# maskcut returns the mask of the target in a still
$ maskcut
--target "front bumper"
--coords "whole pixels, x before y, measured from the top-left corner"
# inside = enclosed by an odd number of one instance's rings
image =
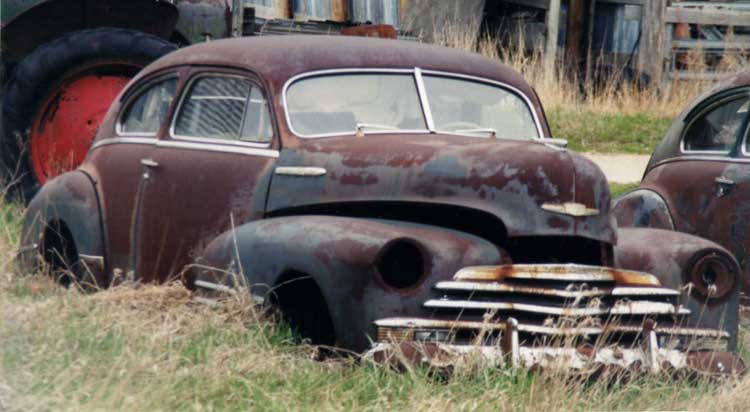
[[[392,318],[375,321],[379,336],[365,357],[382,363],[405,362],[441,367],[480,363],[487,366],[564,370],[586,372],[607,369],[695,372],[712,375],[736,374],[745,371],[742,360],[726,350],[729,334],[725,330],[689,327],[691,312],[680,304],[681,293],[661,286],[656,278],[646,273],[579,265],[506,265],[502,266],[461,269],[451,282],[438,282],[436,289],[443,297],[423,303],[434,315],[429,318]]]

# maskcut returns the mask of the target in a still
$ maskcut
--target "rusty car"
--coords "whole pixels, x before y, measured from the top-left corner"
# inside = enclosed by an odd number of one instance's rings
[[[737,257],[742,270],[742,293],[750,295],[750,221],[746,210],[750,196],[750,144],[748,140],[750,115],[750,71],[744,71],[719,83],[694,100],[676,119],[651,157],[639,186],[615,201],[614,212],[620,227],[648,227],[683,232],[709,239],[723,246]],[[726,286],[717,277],[707,272],[709,284],[720,293]],[[700,288],[701,282],[694,282]]]
[[[730,252],[711,241],[669,230],[617,228],[606,178],[596,164],[565,148],[562,140],[553,138],[536,92],[511,68],[475,54],[417,43],[362,38],[289,36],[220,40],[178,50],[148,66],[115,99],[82,166],[48,182],[28,205],[21,236],[20,261],[29,271],[44,263],[61,282],[108,286],[123,280],[163,283],[180,277],[191,289],[205,293],[236,290],[242,280],[255,300],[275,306],[299,335],[314,344],[344,348],[384,362],[400,350],[420,354],[419,359],[440,363],[446,353],[458,361],[475,352],[490,365],[584,368],[593,367],[733,373],[744,368],[737,356],[739,265]],[[710,294],[711,277],[720,277],[722,287]]]

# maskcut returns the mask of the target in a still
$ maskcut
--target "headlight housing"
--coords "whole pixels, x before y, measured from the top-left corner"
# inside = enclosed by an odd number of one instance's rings
[[[692,283],[692,293],[694,297],[702,299],[708,303],[716,303],[724,301],[730,296],[737,286],[738,282],[738,274],[732,261],[723,255],[717,252],[709,252],[699,256],[693,260],[693,263],[687,267],[688,272],[686,281]]]

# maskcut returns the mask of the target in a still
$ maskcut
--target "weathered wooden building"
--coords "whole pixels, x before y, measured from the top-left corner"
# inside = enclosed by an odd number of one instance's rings
[[[320,24],[306,28],[303,22],[360,23],[388,24],[409,33],[411,38],[427,39],[444,25],[462,25],[476,35],[492,34],[509,43],[519,44],[521,37],[526,48],[543,48],[548,68],[564,60],[571,67],[588,72],[599,66],[612,67],[634,73],[644,73],[653,80],[705,78],[721,75],[719,62],[726,53],[746,59],[750,49],[750,0],[723,1],[613,0],[234,0],[235,5],[242,4],[249,12],[255,32],[261,34],[265,32],[320,30]],[[689,65],[685,56],[698,49],[705,57],[703,65]]]

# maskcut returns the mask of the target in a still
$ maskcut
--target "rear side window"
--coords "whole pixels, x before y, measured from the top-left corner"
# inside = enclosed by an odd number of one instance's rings
[[[272,131],[267,103],[261,91],[255,84],[244,78],[224,76],[203,76],[193,82],[181,106],[175,122],[174,135],[178,137],[265,143],[271,141]]]
[[[731,97],[709,107],[694,118],[689,124],[684,135],[683,148],[685,152],[729,152],[735,144],[747,117],[750,104],[750,97],[746,94]]]
[[[127,105],[120,119],[119,130],[119,134],[133,134],[151,136],[155,136],[158,132],[167,115],[170,106],[175,94],[177,83],[177,78],[170,78],[156,82],[139,95]]]

